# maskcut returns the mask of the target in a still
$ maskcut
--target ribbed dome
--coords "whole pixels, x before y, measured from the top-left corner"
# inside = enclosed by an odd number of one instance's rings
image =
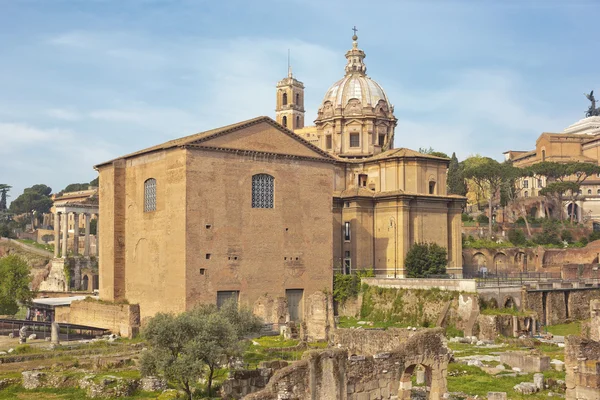
[[[388,99],[384,91],[380,85],[370,78],[360,73],[353,73],[346,76],[332,85],[327,91],[323,100],[322,105],[329,101],[332,103],[333,108],[345,107],[350,99],[358,99],[363,107],[367,105],[375,107],[380,100],[384,100],[389,105]]]

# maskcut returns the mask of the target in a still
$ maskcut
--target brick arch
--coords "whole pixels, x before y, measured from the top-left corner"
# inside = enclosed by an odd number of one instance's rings
[[[506,269],[508,265],[508,258],[506,254],[502,252],[499,252],[494,255],[494,267],[496,271],[501,271],[502,269]]]
[[[397,398],[407,400],[411,398],[412,382],[412,375],[417,366],[423,366],[425,370],[425,379],[426,385],[429,389],[427,392],[427,399],[442,399],[443,395],[447,392],[447,386],[446,382],[449,357],[433,357],[430,355],[416,355],[405,359],[404,368],[400,376],[400,383]]]
[[[487,266],[487,257],[481,252],[476,252],[472,257],[472,265],[477,266],[477,270],[478,269],[483,266]]]

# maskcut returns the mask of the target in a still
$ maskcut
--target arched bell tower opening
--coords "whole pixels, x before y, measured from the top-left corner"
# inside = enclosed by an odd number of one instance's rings
[[[304,117],[305,113],[304,104],[304,84],[293,77],[291,67],[288,67],[288,76],[277,83],[276,90],[277,95],[276,104],[276,121],[291,130],[299,129],[304,127]]]

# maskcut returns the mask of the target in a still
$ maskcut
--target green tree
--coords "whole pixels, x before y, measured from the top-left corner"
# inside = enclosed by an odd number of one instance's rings
[[[191,311],[177,315],[160,313],[148,321],[143,333],[149,344],[149,350],[142,354],[141,369],[143,375],[151,375],[158,374],[175,383],[186,393],[188,399],[192,400],[196,382],[203,376],[207,381],[208,396],[211,395],[214,373],[225,360],[242,354],[244,344],[242,339],[247,335],[258,332],[262,325],[260,319],[253,315],[249,309],[239,309],[233,300],[219,309],[214,305],[202,305]]]
[[[18,255],[8,255],[0,259],[0,314],[13,315],[17,313],[19,309],[19,304],[28,305],[33,298],[34,294],[29,287],[31,280],[29,267],[26,261]]]
[[[94,218],[90,220],[90,234],[95,235],[97,234],[97,228],[98,220]]]
[[[479,188],[481,192],[486,193],[488,202],[488,208],[491,216],[494,199],[498,196],[502,185],[507,178],[511,177],[514,173],[512,165],[504,163],[502,164],[493,159],[486,157],[477,158],[476,162],[469,162],[469,159],[465,160],[465,167],[464,174],[465,178],[471,179],[474,184]],[[492,219],[490,218],[488,224],[488,232],[490,239],[492,236]]]
[[[419,278],[426,277],[429,275],[437,275],[445,273],[448,260],[446,248],[442,247],[435,243],[414,243],[406,254],[405,263],[405,267],[409,278]]]
[[[24,192],[14,200],[12,202],[10,206],[10,211],[15,214],[31,213],[34,209],[39,215],[49,212],[52,205],[52,201],[50,197],[52,190],[50,187],[42,184],[38,184],[24,190]]]
[[[447,188],[448,194],[453,194],[462,196],[466,196],[467,190],[463,174],[463,169],[459,163],[455,153],[452,153],[452,155],[448,170],[447,184]]]
[[[431,155],[437,157],[446,158],[450,158],[446,153],[442,152],[436,151],[431,147],[427,148],[419,148],[419,150],[418,151],[423,154],[426,154]]]
[[[571,201],[573,205],[577,197],[582,184],[589,176],[600,173],[600,166],[595,164],[579,162],[573,162],[567,164],[567,171],[571,178],[569,181],[575,183],[574,190],[569,191],[571,192]],[[571,222],[573,222],[574,216],[575,213],[571,212]]]
[[[73,183],[68,185],[58,194],[60,194],[79,191],[88,190],[88,189],[90,185],[87,183]]]
[[[0,184],[0,212],[3,212],[7,210],[7,201],[8,193],[12,187],[10,185],[4,184]]]
[[[97,177],[89,183],[89,186],[95,187],[99,187],[99,177]]]

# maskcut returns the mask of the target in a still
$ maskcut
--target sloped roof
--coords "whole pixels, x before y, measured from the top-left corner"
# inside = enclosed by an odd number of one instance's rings
[[[356,163],[363,163],[378,160],[398,158],[418,158],[429,159],[448,162],[449,163],[450,159],[435,156],[427,154],[421,153],[417,151],[406,148],[396,148],[398,149],[393,149],[383,152],[371,157],[360,159],[344,159],[345,162]]]
[[[267,123],[277,128],[278,130],[300,142],[328,160],[337,160],[326,152],[297,135],[290,130],[284,127],[269,117],[265,116],[261,116],[252,119],[225,126],[176,139],[113,159],[96,165],[95,168],[105,165],[120,159],[126,159],[153,152],[189,145],[196,144],[214,137],[239,130],[263,122]]]

